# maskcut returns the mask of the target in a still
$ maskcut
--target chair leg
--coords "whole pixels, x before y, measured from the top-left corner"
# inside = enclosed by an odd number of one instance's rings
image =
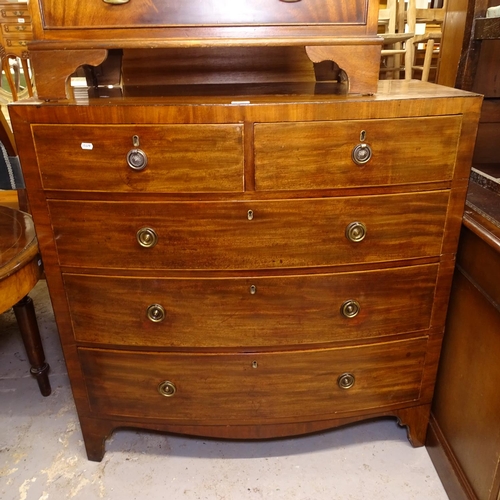
[[[14,102],[18,100],[16,85],[12,76],[11,70],[10,69],[9,58],[7,57],[3,57],[2,60],[2,68],[5,74],[6,79],[9,87],[12,94],[12,99]]]
[[[24,296],[13,308],[31,367],[30,372],[37,380],[41,394],[47,397],[51,392],[51,387],[48,377],[49,365],[45,362],[45,358],[39,330],[35,314],[33,302],[29,296]]]
[[[28,62],[28,60],[24,58],[21,58],[21,62],[25,79],[26,83],[27,90],[30,97],[33,97],[33,89],[30,72]]]
[[[428,81],[430,70],[432,59],[434,47],[434,41],[433,39],[429,39],[426,46],[422,75],[422,81]]]

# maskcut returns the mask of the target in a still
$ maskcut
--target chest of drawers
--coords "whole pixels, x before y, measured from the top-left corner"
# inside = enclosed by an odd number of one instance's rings
[[[5,0],[0,1],[0,17],[1,33],[3,44],[7,51],[16,50],[21,54],[22,50],[26,50],[27,44],[32,38],[32,28],[30,14],[27,2],[16,2]]]
[[[2,69],[14,101],[18,99],[19,86],[16,82],[11,73],[10,60],[14,58],[20,58],[25,80],[29,95],[33,96],[33,90],[30,76],[30,70],[28,62],[29,56],[27,49],[28,42],[33,39],[31,19],[27,1],[0,0],[0,53]]]
[[[409,429],[410,441],[417,446],[424,441],[438,360],[481,98],[472,94],[418,82],[384,81],[374,97],[315,95],[252,96],[236,102],[229,97],[184,97],[91,99],[90,105],[19,103],[9,109],[18,143],[49,286],[89,459],[102,459],[105,439],[116,427],[134,427],[225,438],[266,438],[311,432],[377,416],[394,416]]]

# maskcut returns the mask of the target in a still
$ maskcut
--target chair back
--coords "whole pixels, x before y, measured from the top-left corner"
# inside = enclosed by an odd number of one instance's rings
[[[17,153],[17,149],[12,131],[3,113],[0,112],[0,190],[16,190],[25,188],[24,181],[19,160]]]

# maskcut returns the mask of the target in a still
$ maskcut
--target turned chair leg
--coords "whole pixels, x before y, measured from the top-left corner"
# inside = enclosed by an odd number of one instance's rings
[[[13,308],[31,367],[30,372],[37,380],[42,396],[48,396],[51,392],[51,388],[48,376],[49,366],[46,362],[38,326],[35,314],[33,302],[29,296],[24,296]]]

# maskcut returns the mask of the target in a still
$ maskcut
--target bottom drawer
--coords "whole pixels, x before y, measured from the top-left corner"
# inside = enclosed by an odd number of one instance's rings
[[[120,351],[80,348],[79,354],[87,387],[91,411],[96,415],[161,419],[190,425],[235,423],[254,424],[274,421],[315,420],[336,416],[340,413],[392,405],[418,399],[427,345],[427,336],[414,339],[344,348],[257,353],[163,353]],[[342,380],[347,386],[351,376],[355,379],[351,388],[343,388],[339,382],[343,374],[350,374]],[[159,388],[162,384],[167,395],[160,394]]]

